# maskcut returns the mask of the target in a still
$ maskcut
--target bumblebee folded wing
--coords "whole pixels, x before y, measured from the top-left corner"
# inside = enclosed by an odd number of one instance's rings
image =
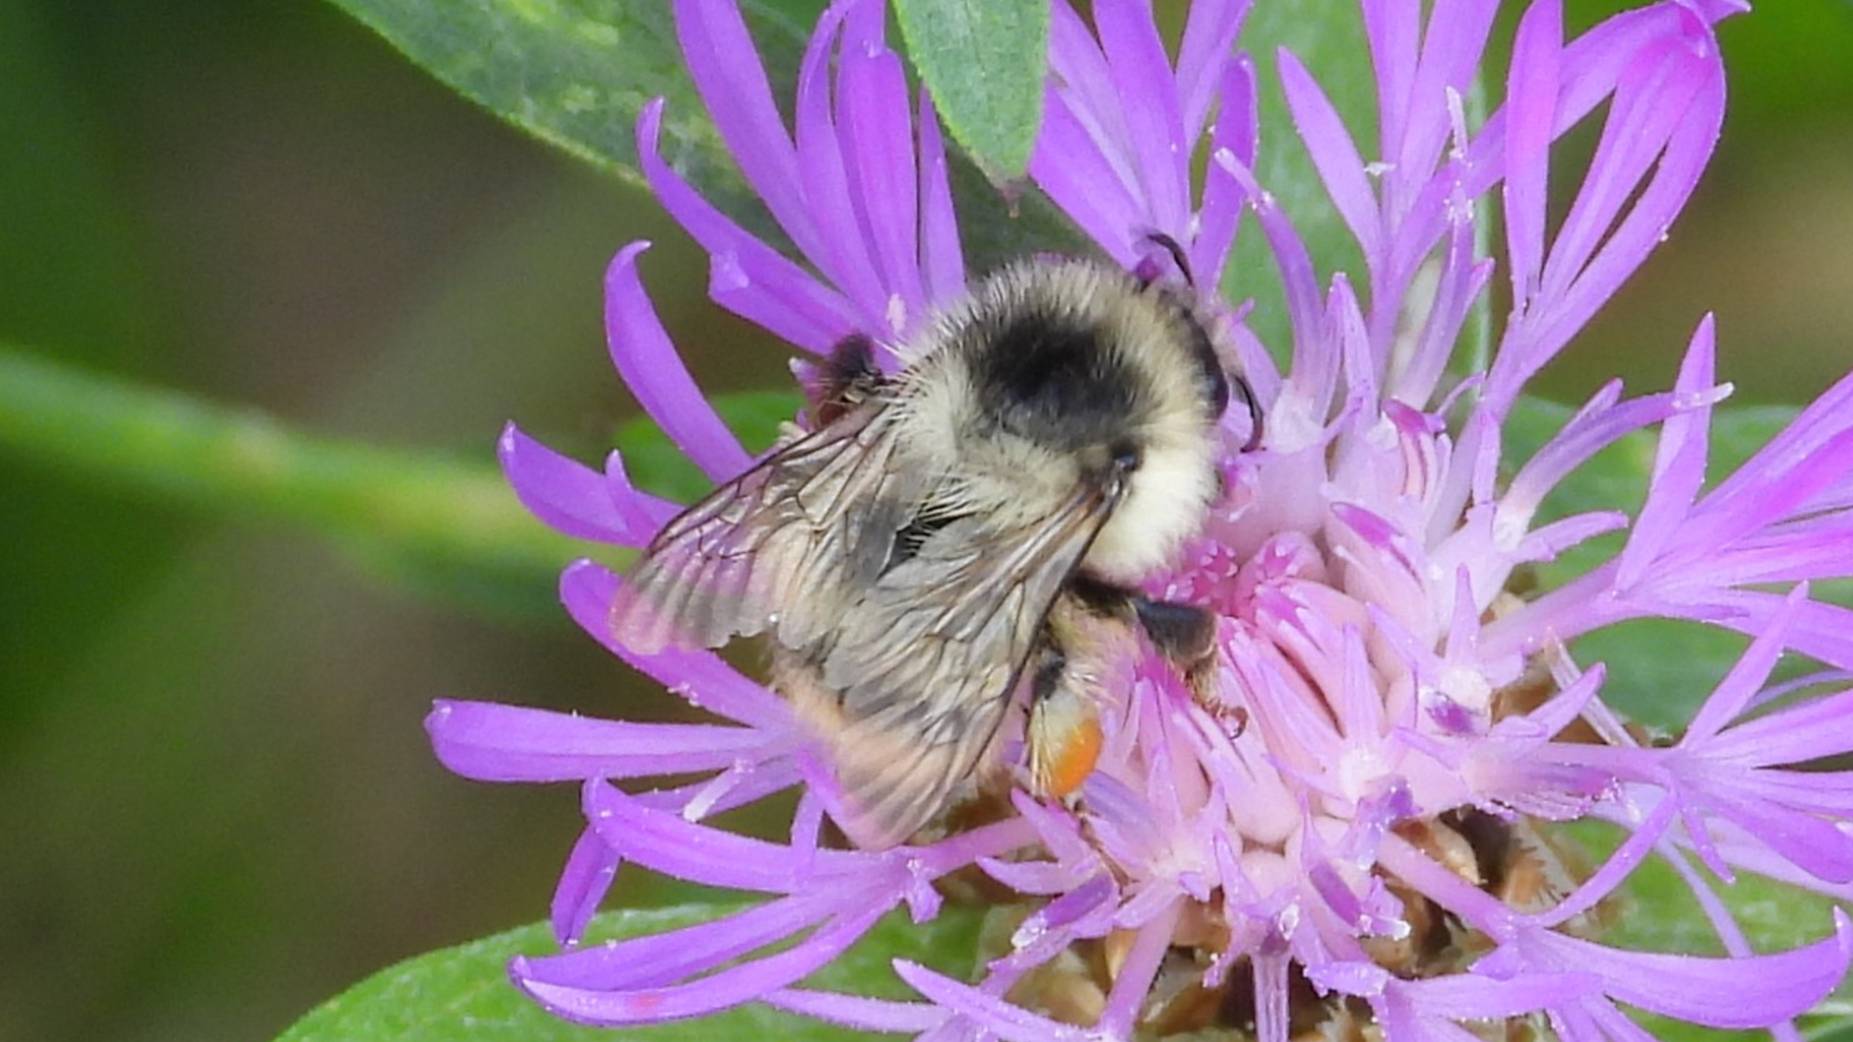
[[[919,478],[894,468],[895,423],[879,404],[869,404],[779,449],[669,522],[655,538],[611,605],[610,624],[615,638],[634,651],[651,654],[669,644],[716,648],[734,636],[757,634],[776,624],[778,640],[790,648],[807,648],[840,618],[854,589],[871,581],[885,563],[895,530],[905,523]]]
[[[1004,531],[988,527],[982,518],[962,518],[937,531],[914,557],[891,568],[851,610],[821,666],[811,698],[793,690],[801,713],[825,717],[821,730],[832,737],[837,774],[850,803],[840,824],[862,847],[882,848],[904,841],[940,811],[992,745],[1051,604],[1084,555],[1113,506],[1112,494],[1087,488],[1052,516]],[[815,705],[816,697],[834,697],[834,705]]]

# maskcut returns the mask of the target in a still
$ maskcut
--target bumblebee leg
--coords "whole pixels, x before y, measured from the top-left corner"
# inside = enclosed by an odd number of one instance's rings
[[[1213,665],[1215,653],[1216,617],[1210,610],[1185,603],[1147,598],[1135,590],[1086,576],[1081,576],[1071,581],[1069,591],[1077,603],[1092,615],[1116,619],[1126,622],[1136,621],[1152,646],[1186,678]]]
[[[1027,736],[1033,790],[1040,796],[1062,798],[1076,792],[1092,772],[1100,755],[1102,736],[1095,703],[1085,686],[1088,680],[1045,630],[1044,644],[1037,654],[1030,692],[1031,700]]]
[[[1225,703],[1215,689],[1217,655],[1215,614],[1206,609],[1183,603],[1152,600],[1134,595],[1133,608],[1142,628],[1155,648],[1171,663],[1202,706],[1224,720],[1233,735],[1238,735],[1246,728],[1247,714],[1245,709]]]
[[[1156,649],[1185,672],[1213,658],[1215,649],[1216,623],[1215,615],[1207,609],[1178,602],[1156,600],[1135,596],[1131,604],[1141,626]]]

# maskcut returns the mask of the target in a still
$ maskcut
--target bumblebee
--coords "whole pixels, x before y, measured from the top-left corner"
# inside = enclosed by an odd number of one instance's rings
[[[1221,421],[1235,386],[1248,404],[1251,448],[1260,434],[1260,413],[1245,382],[1225,372],[1193,292],[1089,260],[1019,262],[988,278],[900,349],[901,369],[882,374],[866,338],[849,338],[826,361],[812,430],[791,439],[663,527],[613,603],[611,623],[619,640],[645,653],[672,644],[715,648],[738,636],[767,635],[774,684],[827,744],[844,798],[832,815],[858,846],[881,849],[905,841],[948,805],[961,788],[998,768],[1004,720],[1019,698],[1030,708],[1025,734],[1032,784],[1043,794],[1066,795],[1091,772],[1100,744],[1096,692],[1119,637],[1139,626],[1159,649],[1189,670],[1212,653],[1215,619],[1201,609],[1145,599],[1133,587],[1198,530],[1220,490]]]

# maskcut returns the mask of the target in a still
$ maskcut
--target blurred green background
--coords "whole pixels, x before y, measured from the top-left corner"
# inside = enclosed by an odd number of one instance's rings
[[[430,759],[419,722],[433,696],[482,697],[646,716],[668,708],[551,611],[544,579],[456,597],[390,563],[266,517],[213,510],[106,484],[0,445],[0,513],[8,546],[0,566],[0,1039],[267,1039],[316,1002],[391,960],[542,917],[554,874],[578,827],[571,792],[476,786],[448,777]],[[98,371],[257,408],[301,429],[485,463],[507,418],[590,460],[633,408],[604,360],[599,286],[605,260],[627,239],[656,239],[646,270],[665,320],[711,391],[772,385],[783,378],[783,357],[749,329],[704,304],[705,262],[643,196],[524,137],[444,89],[331,6],[226,0],[173,4],[0,0],[0,341]],[[1546,378],[1546,391],[1570,397],[1618,371],[1637,387],[1662,386],[1700,313],[1720,313],[1723,374],[1752,402],[1802,402],[1853,363],[1853,7],[1838,0],[1770,0],[1722,30],[1734,95],[1724,143],[1699,196],[1662,251]],[[1572,3],[1577,26],[1617,4]]]

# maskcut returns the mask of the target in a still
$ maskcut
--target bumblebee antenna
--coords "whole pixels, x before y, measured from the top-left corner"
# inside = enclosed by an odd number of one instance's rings
[[[1140,236],[1139,242],[1159,247],[1168,255],[1182,276],[1187,286],[1195,288],[1196,284],[1187,253],[1179,242],[1169,234],[1159,231],[1150,231]],[[1155,277],[1146,281],[1155,281]]]
[[[1264,434],[1263,412],[1251,386],[1244,376],[1232,373],[1231,378],[1243,398],[1251,419],[1251,432],[1241,451],[1245,453],[1259,448]]]
[[[1188,286],[1195,290],[1196,283],[1187,253],[1177,239],[1167,233],[1154,230],[1142,234],[1138,241],[1160,248],[1168,255]],[[1251,433],[1241,452],[1253,451],[1259,447],[1264,434],[1263,414],[1260,404],[1247,380],[1238,374],[1230,377],[1241,393],[1251,419]],[[1146,282],[1157,281],[1155,272]]]

